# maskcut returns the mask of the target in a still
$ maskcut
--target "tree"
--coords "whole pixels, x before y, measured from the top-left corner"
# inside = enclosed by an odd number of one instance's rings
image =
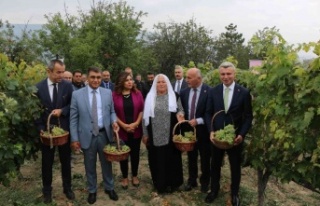
[[[243,34],[237,32],[237,26],[232,23],[225,27],[226,31],[226,32],[220,34],[216,41],[214,42],[215,56],[214,60],[214,64],[217,68],[227,57],[232,56],[238,60],[238,67],[242,69],[248,69],[249,65],[249,51],[247,47],[243,45],[245,40],[243,37]]]
[[[110,70],[111,74],[116,74],[121,70],[128,66],[133,67],[137,67],[154,62],[152,58],[146,57],[144,53],[149,54],[150,52],[145,48],[143,39],[144,31],[142,31],[142,25],[141,18],[147,14],[141,11],[137,12],[123,0],[116,3],[107,3],[103,1],[96,2],[94,2],[89,12],[86,13],[80,10],[77,16],[72,16],[66,12],[64,19],[60,13],[50,16],[46,16],[48,23],[44,25],[44,29],[39,34],[42,45],[54,54],[59,54],[64,57],[67,68],[83,70],[91,65],[96,65]]]
[[[155,25],[154,24],[155,31],[150,33],[148,36],[149,45],[153,52],[161,68],[161,71],[168,75],[168,76],[172,76],[173,74],[174,65],[186,65],[192,60],[196,64],[201,63],[205,63],[212,60],[213,46],[213,38],[211,37],[212,31],[207,29],[202,26],[197,24],[194,18],[184,23],[179,23],[173,22],[167,23],[161,22]]]

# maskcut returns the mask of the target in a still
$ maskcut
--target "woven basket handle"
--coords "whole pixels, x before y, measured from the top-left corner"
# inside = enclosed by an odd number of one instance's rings
[[[47,130],[51,135],[50,128],[50,121],[51,117],[53,114],[53,113],[52,111],[48,117],[47,122]],[[60,128],[60,119],[58,118],[57,117],[58,121],[58,125]]]
[[[117,146],[117,150],[120,151],[121,151],[122,147],[121,149],[119,134],[118,135],[118,131],[114,131],[116,139]]]
[[[173,135],[174,137],[175,133],[177,126],[183,123],[187,123],[190,121],[188,120],[184,120],[182,121],[181,121],[177,123],[176,124],[173,129]],[[195,135],[196,133],[196,127],[193,127],[194,133]]]
[[[211,120],[211,124],[210,127],[211,125],[211,130],[209,131],[213,131],[213,122],[216,116],[220,113],[225,111],[226,110],[221,110],[217,112],[213,115],[213,116]]]

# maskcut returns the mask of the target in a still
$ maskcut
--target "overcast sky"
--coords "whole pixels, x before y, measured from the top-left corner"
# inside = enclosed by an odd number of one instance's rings
[[[193,17],[195,18],[197,23],[209,29],[213,30],[213,34],[216,36],[225,31],[225,26],[233,23],[238,26],[238,32],[242,33],[248,42],[254,33],[266,27],[271,27],[276,26],[285,39],[290,43],[300,43],[320,40],[320,0],[127,0],[127,4],[134,7],[136,11],[143,11],[149,13],[142,20],[146,29],[151,30],[154,23],[162,22],[168,22],[173,19],[176,22],[185,22]],[[44,16],[45,14],[61,12],[64,13],[64,5],[66,5],[69,13],[76,14],[79,8],[85,11],[89,10],[93,0],[0,0],[0,19],[7,20],[11,23],[20,23],[39,24],[46,23]]]

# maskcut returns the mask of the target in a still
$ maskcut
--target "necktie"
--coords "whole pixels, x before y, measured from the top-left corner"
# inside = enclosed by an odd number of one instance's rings
[[[195,109],[196,105],[195,107],[197,93],[197,89],[193,89],[194,92],[192,98],[191,103],[190,116],[190,120],[195,118]]]
[[[179,93],[180,91],[180,80],[178,80],[177,83],[177,87],[176,92]]]
[[[93,90],[92,93],[93,93],[92,102],[92,113],[93,125],[92,133],[96,136],[99,134],[98,120],[97,107],[96,90]]]
[[[226,87],[224,93],[224,105],[225,111],[227,114],[228,108],[228,101],[230,88],[228,87]]]
[[[57,106],[57,93],[58,95],[57,89],[57,85],[58,84],[54,83],[52,84],[54,88],[53,87],[53,92],[52,103],[54,108],[58,107]]]

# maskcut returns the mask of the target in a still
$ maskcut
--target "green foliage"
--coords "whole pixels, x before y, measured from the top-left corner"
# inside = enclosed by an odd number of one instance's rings
[[[272,28],[270,29],[266,28],[253,37],[250,42],[252,52],[256,55],[264,59],[263,66],[250,71],[237,70],[236,81],[250,89],[252,93],[254,118],[253,125],[249,135],[246,137],[247,145],[245,150],[246,164],[251,166],[261,172],[258,178],[259,192],[259,205],[262,205],[264,189],[271,174],[277,176],[281,181],[286,182],[293,180],[297,182],[307,182],[316,188],[320,188],[320,161],[319,159],[320,151],[319,147],[320,143],[319,129],[320,113],[319,114],[320,91],[319,87],[320,81],[319,71],[320,67],[319,56],[313,60],[307,68],[302,67],[299,63],[297,54],[301,49],[308,50],[313,48],[315,54],[317,54],[319,43],[315,43],[303,44],[296,48],[286,42],[276,29]],[[219,83],[219,72],[215,70],[204,78],[213,86]]]
[[[17,66],[13,63],[8,61],[8,59],[5,55],[0,53],[0,124],[0,181],[4,185],[8,185],[11,177],[14,177],[19,168],[26,158],[28,159],[35,156],[35,154],[38,150],[37,143],[39,138],[34,125],[34,119],[38,117],[40,110],[38,106],[38,98],[33,94],[37,91],[34,82],[43,73],[38,71],[33,68],[28,66],[23,62]]]
[[[187,65],[191,59],[195,64],[199,64],[212,61],[213,46],[213,42],[212,31],[196,23],[196,20],[193,18],[184,23],[179,23],[173,22],[167,23],[161,22],[155,25],[154,24],[155,31],[150,33],[148,36],[148,40],[150,45],[150,48],[158,61],[161,68],[161,72],[166,74],[170,77],[172,77],[174,73],[173,72],[175,65]]]

